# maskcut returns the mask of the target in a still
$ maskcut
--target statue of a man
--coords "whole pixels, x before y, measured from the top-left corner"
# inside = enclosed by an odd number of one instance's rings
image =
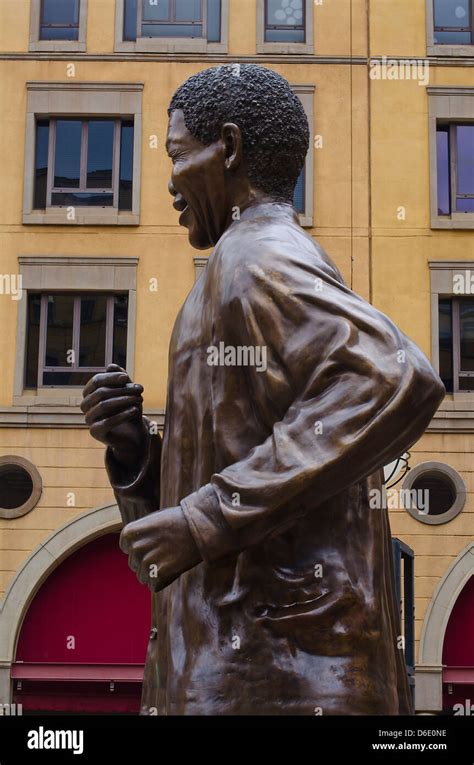
[[[411,710],[394,588],[388,515],[382,501],[381,467],[401,454],[422,435],[445,392],[423,353],[384,315],[349,289],[329,257],[300,226],[291,198],[307,152],[310,130],[301,104],[284,78],[262,66],[232,64],[204,70],[190,77],[175,93],[170,104],[167,149],[173,165],[169,190],[194,248],[213,248],[207,264],[178,314],[170,343],[168,396],[163,440],[142,415],[142,386],[133,384],[124,370],[113,365],[86,384],[82,406],[92,436],[107,445],[106,466],[124,522],[120,543],[140,581],[153,591],[153,623],[146,661],[142,702],[142,714],[399,714]]]

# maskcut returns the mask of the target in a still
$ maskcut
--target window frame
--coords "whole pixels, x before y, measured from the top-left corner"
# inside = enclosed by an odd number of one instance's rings
[[[474,87],[459,87],[431,86],[427,88],[429,104],[429,150],[430,160],[429,164],[430,182],[430,228],[435,229],[474,229],[474,212],[461,212],[451,211],[451,215],[439,215],[438,209],[437,158],[437,140],[438,124],[447,124],[451,125],[463,124],[474,125]],[[456,169],[452,167],[455,162],[455,151],[451,151],[452,147],[450,138],[450,189],[451,193],[455,190],[456,176]]]
[[[86,46],[87,24],[88,6],[88,0],[80,0],[79,13],[78,40],[40,40],[40,29],[42,9],[42,0],[31,0],[30,11],[29,51],[34,52],[52,52],[56,51],[73,52],[86,52]]]
[[[438,298],[438,311],[439,309],[439,299],[447,300],[451,300],[451,325],[452,347],[451,346],[452,361],[453,390],[448,393],[455,395],[463,394],[467,396],[474,396],[474,390],[464,390],[460,388],[459,381],[461,377],[474,378],[474,371],[463,370],[461,367],[461,336],[460,313],[460,305],[461,301],[468,299],[469,295],[440,295]],[[439,327],[438,329],[438,355],[439,353]],[[474,295],[470,300],[474,305]]]
[[[95,293],[128,294],[127,353],[127,371],[133,380],[135,358],[136,306],[136,290],[138,257],[101,257],[95,256],[79,257],[37,256],[19,256],[19,272],[22,278],[22,288],[27,293]],[[28,300],[22,299],[18,303],[13,402],[14,406],[44,407],[53,405],[60,406],[77,406],[81,403],[83,386],[44,386],[34,389],[24,387],[27,356],[28,309]]]
[[[315,132],[314,127],[314,95],[317,87],[313,85],[294,84],[291,88],[301,101],[309,122],[310,138],[308,152],[306,156],[304,168],[304,213],[298,213],[301,226],[306,228],[313,227],[314,189],[314,144],[313,137]]]
[[[21,456],[15,455],[2,455],[0,458],[0,466],[8,466],[13,465],[23,468],[30,476],[32,483],[32,493],[26,502],[22,505],[15,508],[0,508],[0,519],[5,520],[12,520],[23,516],[32,511],[36,506],[41,498],[43,485],[42,478],[36,466],[29,460]]]
[[[184,37],[166,38],[162,37],[148,38],[137,36],[136,41],[124,40],[123,35],[125,0],[115,0],[115,43],[114,48],[115,52],[146,53],[196,53],[207,54],[228,52],[229,0],[221,0],[221,38],[220,42],[207,42],[207,1],[203,0],[203,35],[199,37]],[[137,31],[141,28],[142,8],[142,0],[137,0]]]
[[[96,120],[94,116],[77,118],[81,123],[80,166],[80,181],[78,187],[54,187],[56,137],[57,121],[63,118],[59,116],[51,116],[49,122],[48,167],[47,179],[46,208],[68,206],[52,205],[52,193],[108,193],[113,195],[113,205],[108,207],[118,212],[119,208],[119,189],[120,177],[119,177],[121,126],[123,119],[110,117],[114,124],[114,132],[112,148],[112,188],[101,188],[91,189],[87,187],[87,158],[88,144],[89,122]]]
[[[27,82],[27,112],[25,146],[23,224],[80,225],[138,225],[140,221],[140,198],[142,119],[142,101],[143,83],[71,83]],[[121,210],[116,207],[77,206],[52,206],[41,209],[34,209],[36,121],[53,119],[74,117],[82,120],[109,117],[120,121],[134,120],[132,194],[132,210]],[[52,182],[50,176],[52,143],[50,135],[48,150],[48,183]],[[75,217],[71,219],[68,211],[74,207]],[[119,163],[119,156],[115,156],[115,162]]]
[[[268,24],[268,4],[269,0],[265,0],[264,5],[264,43],[271,42],[266,40],[267,31],[271,29],[276,30],[281,30],[283,31],[286,27],[282,24]],[[304,40],[302,44],[306,44],[306,30],[307,26],[306,22],[307,8],[307,3],[303,0],[302,3],[303,14],[302,23],[297,25],[291,25],[293,29],[302,29],[304,36]]]
[[[471,0],[471,31],[473,43],[469,44],[440,44],[434,42],[435,35],[434,20],[434,0],[425,0],[426,4],[426,20],[427,42],[427,55],[432,56],[461,57],[474,56],[474,0]]]
[[[402,489],[411,491],[414,483],[425,473],[439,473],[448,478],[454,488],[456,495],[453,505],[444,513],[437,515],[421,514],[416,508],[410,507],[406,508],[406,512],[415,520],[426,525],[441,525],[449,522],[459,515],[462,511],[466,502],[467,494],[466,486],[462,478],[458,472],[448,464],[435,461],[428,461],[420,463],[413,468],[409,470],[402,484]]]
[[[105,362],[103,366],[94,367],[90,366],[80,367],[75,359],[79,359],[81,327],[80,315],[82,298],[88,295],[93,295],[94,291],[83,291],[79,293],[72,292],[73,304],[72,350],[74,351],[75,362],[65,367],[59,366],[46,366],[46,349],[48,326],[47,322],[48,300],[51,294],[66,294],[62,292],[55,293],[49,289],[48,291],[41,291],[41,305],[39,335],[38,364],[37,389],[47,388],[62,389],[68,390],[78,386],[70,385],[48,385],[43,383],[43,373],[54,372],[98,373],[104,372],[113,359],[114,304],[115,298],[119,293],[107,293],[106,315],[105,350]],[[100,290],[96,294],[104,294]],[[34,291],[30,290],[29,295]]]
[[[438,213],[439,217],[449,218],[453,215],[469,215],[474,213],[465,213],[452,208],[457,206],[457,200],[461,198],[474,199],[474,193],[470,194],[462,194],[458,193],[457,184],[458,169],[457,154],[457,127],[468,126],[474,130],[474,122],[462,121],[447,121],[437,120],[436,125],[436,131],[438,134],[440,127],[447,128],[448,136],[449,168],[449,183],[450,205],[451,211],[449,215],[442,215]]]
[[[314,21],[314,4],[313,0],[303,0],[303,17],[305,24],[305,42],[268,42],[265,40],[267,11],[267,4],[266,0],[257,0],[257,54],[295,54],[299,55],[303,54],[314,55],[313,29]]]

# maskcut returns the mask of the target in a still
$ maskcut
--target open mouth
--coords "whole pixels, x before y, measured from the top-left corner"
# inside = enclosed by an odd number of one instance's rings
[[[181,213],[181,214],[179,218],[179,225],[184,225],[184,219],[189,208],[187,204]]]

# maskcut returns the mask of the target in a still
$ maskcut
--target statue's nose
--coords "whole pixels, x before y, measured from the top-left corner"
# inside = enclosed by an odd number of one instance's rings
[[[176,190],[173,185],[172,181],[170,180],[168,184],[168,188],[169,192],[172,196],[176,196],[177,193]]]

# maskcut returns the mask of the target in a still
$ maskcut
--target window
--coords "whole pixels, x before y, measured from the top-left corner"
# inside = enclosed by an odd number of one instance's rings
[[[448,393],[463,391],[474,391],[474,298],[468,298],[440,297],[438,304],[439,308],[439,373]]]
[[[449,44],[461,45],[465,44],[469,45],[473,43],[472,20],[472,0],[434,0],[434,44],[444,45]]]
[[[472,56],[474,51],[474,0],[426,0],[427,6],[427,50],[429,55],[439,55]]]
[[[227,34],[228,0],[117,0],[117,20],[122,19],[121,27],[117,28],[116,43],[116,50],[129,50],[159,52],[189,51],[194,52],[227,52]]]
[[[405,508],[412,517],[421,522],[430,525],[439,525],[450,521],[462,511],[466,500],[466,487],[461,477],[453,468],[445,464],[432,461],[421,463],[409,471],[404,481],[402,490],[405,494]]]
[[[298,178],[295,188],[294,192],[293,203],[296,210],[299,214],[304,216],[306,211],[305,190],[305,167],[303,167]]]
[[[30,51],[74,51],[85,52],[87,10],[88,0],[31,0],[30,35]]]
[[[302,0],[265,0],[265,42],[286,42],[305,43],[305,6]]]
[[[452,88],[441,86],[428,87],[429,103],[430,172],[431,228],[449,228],[470,229],[474,228],[474,88]]]
[[[128,299],[127,295],[111,295],[95,293],[76,295],[69,293],[40,294],[28,293],[27,350],[25,388],[68,386],[83,386],[97,372],[105,371],[108,364],[113,363],[126,367]]]
[[[405,640],[404,645],[405,660],[411,693],[414,697],[415,683],[415,618],[414,595],[415,591],[414,570],[415,557],[413,549],[397,538],[392,538],[392,549],[397,602],[400,606],[400,622]]]
[[[438,215],[449,215],[453,212],[466,213],[474,213],[474,125],[452,124],[437,124],[437,171]]]
[[[0,461],[0,518],[11,519],[20,517],[31,511],[39,501],[42,491],[42,482],[41,477],[34,465],[23,457],[11,456],[1,456]]]
[[[25,168],[24,207],[23,223],[135,225],[139,223],[139,196],[141,136],[141,84],[76,83],[71,85],[56,83],[28,83],[28,105]],[[44,113],[45,103],[52,107],[50,115]],[[48,98],[43,98],[46,90]]]
[[[309,148],[304,165],[299,176],[294,190],[293,203],[296,210],[299,214],[300,224],[306,227],[313,227],[313,172],[314,150],[314,140],[310,137]],[[314,134],[313,116],[314,108],[313,109],[315,87],[311,85],[293,85],[292,89],[301,101],[308,120],[310,132],[310,136]]]
[[[34,204],[35,209],[58,206],[89,206],[112,207],[119,210],[132,210],[133,121],[114,119],[93,119],[51,118],[47,120],[38,120],[36,126],[36,142]]]
[[[313,0],[257,0],[257,53],[281,53],[285,54],[298,53],[313,54]]]
[[[19,301],[17,325],[13,405],[18,408],[28,407],[29,417],[40,418],[45,406],[56,405],[58,417],[50,410],[48,421],[61,422],[62,415],[69,424],[83,421],[79,406],[82,399],[83,380],[95,373],[87,370],[101,370],[112,360],[125,368],[133,379],[134,371],[136,311],[136,287],[138,258],[122,256],[53,256],[32,255],[19,257],[19,267],[25,299]]]
[[[54,39],[69,40],[78,40],[79,32],[79,12],[80,0],[41,0],[40,32],[39,36],[41,40],[50,40]]]

